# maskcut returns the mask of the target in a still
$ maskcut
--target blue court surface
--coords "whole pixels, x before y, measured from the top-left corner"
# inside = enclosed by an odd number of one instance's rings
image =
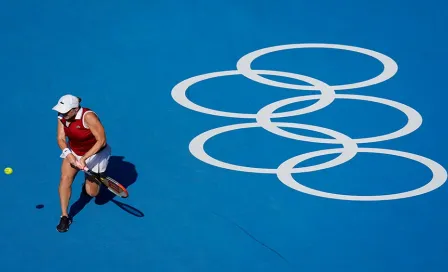
[[[19,1],[5,0],[0,2],[0,81],[2,125],[0,167],[15,170],[10,176],[1,172],[0,225],[1,272],[38,271],[145,271],[314,271],[412,271],[425,272],[448,271],[448,208],[446,102],[448,98],[446,84],[448,5],[442,1],[318,1],[261,1],[249,0],[207,1]],[[83,177],[80,173],[74,182],[70,207],[74,221],[67,233],[56,232],[60,211],[58,190],[61,160],[56,138],[57,114],[51,110],[61,96],[68,93],[82,97],[82,105],[95,111],[103,123],[113,155],[109,161],[108,174],[128,187],[130,197],[123,199],[103,190],[98,197],[87,200],[80,196]]]

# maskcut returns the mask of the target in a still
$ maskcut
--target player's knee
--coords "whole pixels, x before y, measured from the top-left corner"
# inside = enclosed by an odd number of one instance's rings
[[[98,195],[98,191],[96,190],[92,190],[86,189],[87,194],[91,197],[96,197]]]
[[[86,189],[86,193],[90,196],[92,197],[96,197],[98,195],[99,191],[99,187],[94,185],[90,184],[90,186],[86,184],[85,189]]]
[[[61,175],[60,182],[60,187],[70,187],[73,181],[73,177],[66,175]]]

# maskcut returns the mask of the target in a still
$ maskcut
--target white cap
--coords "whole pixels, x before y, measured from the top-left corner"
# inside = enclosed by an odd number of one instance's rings
[[[58,102],[52,109],[58,112],[63,114],[66,113],[72,109],[78,107],[79,105],[79,99],[75,96],[68,94],[61,97]]]

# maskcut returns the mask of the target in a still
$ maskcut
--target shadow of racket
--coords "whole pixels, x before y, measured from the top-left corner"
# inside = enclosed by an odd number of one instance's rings
[[[110,200],[110,201],[117,205],[117,206],[130,214],[135,216],[138,217],[144,217],[144,213],[141,211],[129,205],[118,201],[114,199]]]

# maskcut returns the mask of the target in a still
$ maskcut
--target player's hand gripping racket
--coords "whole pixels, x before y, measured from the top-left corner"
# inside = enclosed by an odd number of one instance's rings
[[[116,195],[123,198],[127,198],[129,195],[127,189],[122,185],[118,182],[110,177],[105,175],[101,175],[90,170],[87,166],[82,169],[78,163],[79,162],[76,162],[76,166],[81,170],[83,171],[88,175],[94,178],[94,180],[101,184],[101,183],[107,187],[109,191],[110,191]]]

